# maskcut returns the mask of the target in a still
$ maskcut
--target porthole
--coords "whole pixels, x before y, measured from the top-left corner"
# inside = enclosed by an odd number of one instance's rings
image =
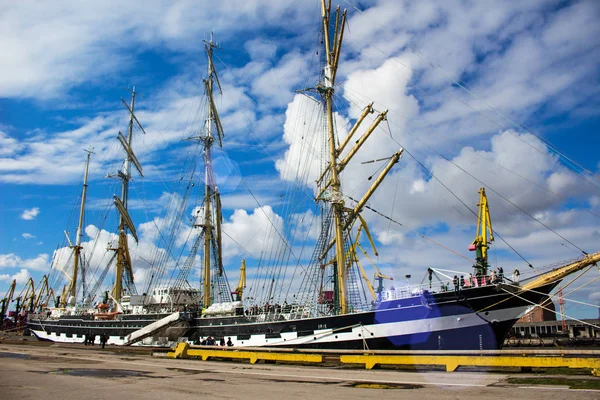
[[[359,334],[358,333],[358,337],[361,337],[363,335]]]
[[[338,335],[335,335],[335,339],[338,339]]]

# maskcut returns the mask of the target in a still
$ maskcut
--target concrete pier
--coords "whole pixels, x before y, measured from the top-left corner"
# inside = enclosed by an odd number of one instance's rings
[[[551,386],[537,385],[524,387],[507,383],[511,374],[476,371],[447,373],[442,371],[423,370],[405,371],[388,369],[370,370],[342,367],[319,367],[269,364],[252,364],[237,362],[205,362],[187,359],[182,360],[152,357],[150,350],[116,347],[87,347],[80,345],[69,346],[36,342],[38,343],[0,343],[0,392],[5,399],[26,399],[57,398],[62,400],[81,399],[89,400],[102,399],[167,399],[171,400],[207,398],[244,399],[303,399],[307,398],[346,399],[362,399],[383,396],[395,398],[475,399],[499,399],[540,396],[555,396],[559,390],[561,399],[600,399],[600,390],[570,390],[567,385]],[[569,379],[591,379],[588,377],[568,376]],[[521,378],[528,375],[516,374]]]

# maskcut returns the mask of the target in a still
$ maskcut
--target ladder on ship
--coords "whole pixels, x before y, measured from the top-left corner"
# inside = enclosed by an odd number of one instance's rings
[[[315,293],[319,293],[319,286],[322,269],[321,260],[318,259],[330,241],[330,230],[333,218],[333,212],[329,207],[323,210],[321,219],[321,230],[313,251],[310,262],[300,287],[299,296],[299,300],[301,304],[314,304],[315,298],[314,299]]]
[[[175,312],[163,318],[140,329],[128,335],[123,345],[128,346],[136,343],[150,336],[152,336],[157,332],[161,330],[165,329],[182,321],[182,313],[178,312]]]
[[[218,251],[216,242],[213,242],[213,251],[214,273],[211,274],[213,280],[212,284],[213,288],[212,292],[213,294],[213,303],[232,302],[232,296],[230,287],[226,277],[225,270],[222,265],[222,261],[217,258]],[[216,292],[214,289],[216,286]]]
[[[215,276],[217,290],[215,294],[215,302],[231,302],[232,298],[231,291],[227,280],[225,276],[224,271],[222,271]]]
[[[347,301],[350,307],[351,307],[355,310],[362,309],[361,290],[357,276],[357,272],[354,261],[354,257],[348,257],[346,261],[347,262],[346,271],[346,285]],[[349,254],[350,248],[350,242],[346,240],[344,247],[345,254]]]
[[[174,287],[177,288],[182,288],[187,281],[187,278],[195,262],[196,255],[201,244],[204,234],[201,230],[195,240],[190,251],[186,260],[183,266],[180,270],[175,282]]]

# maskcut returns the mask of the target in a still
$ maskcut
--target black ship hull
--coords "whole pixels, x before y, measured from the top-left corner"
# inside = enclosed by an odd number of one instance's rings
[[[193,316],[190,323],[185,321],[153,333],[150,340],[141,344],[158,344],[157,340],[172,341],[185,336],[190,342],[200,343],[207,338],[231,340],[232,345],[240,347],[259,347],[264,346],[327,349],[381,349],[446,350],[499,349],[513,324],[534,304],[539,304],[559,282],[554,282],[536,290],[521,293],[519,287],[501,284],[448,292],[431,293],[427,291],[399,299],[380,302],[375,310],[341,315],[310,318],[295,318],[290,314],[279,313],[215,317]],[[63,316],[57,319],[45,318],[30,318],[28,326],[39,339],[70,343],[82,343],[86,334],[107,335],[109,344],[126,344],[129,335],[163,318],[170,314],[123,315],[114,320],[96,320],[91,316]]]
[[[277,314],[256,316],[204,317],[196,318],[187,336],[195,343],[200,343],[207,337],[231,341],[234,346],[259,346],[329,349],[402,349],[423,350],[446,349],[450,350],[497,349],[502,347],[504,340],[514,323],[533,305],[541,302],[558,283],[556,282],[540,288],[534,292],[520,293],[518,287],[507,285],[491,285],[452,292],[432,293],[424,292],[419,295],[383,302],[373,311],[334,316],[296,319]]]
[[[82,343],[87,335],[93,335],[98,344],[100,335],[105,334],[108,338],[108,344],[121,345],[125,344],[130,335],[170,315],[169,313],[155,313],[153,314],[124,314],[109,320],[96,319],[93,315],[67,315],[56,318],[34,316],[29,318],[28,326],[31,331],[38,339],[64,343]],[[157,344],[175,341],[189,329],[189,321],[182,320],[177,323],[154,333],[152,344]]]

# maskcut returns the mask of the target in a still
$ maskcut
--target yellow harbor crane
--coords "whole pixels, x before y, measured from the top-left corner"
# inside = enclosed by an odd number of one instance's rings
[[[34,307],[36,294],[35,291],[35,287],[34,283],[33,278],[30,277],[18,296],[15,299],[17,302],[16,310],[18,314],[21,304],[27,312],[32,312]]]
[[[42,278],[37,294],[35,295],[35,299],[33,307],[33,310],[37,311],[39,308],[43,308],[48,306],[48,301],[53,300],[54,302],[54,291],[50,288],[48,283],[48,279],[45,274]]]
[[[478,216],[478,222],[476,236],[469,249],[471,251],[476,251],[476,263],[474,266],[479,274],[486,277],[489,266],[487,252],[490,243],[494,241],[492,225],[489,210],[488,203],[485,191],[485,188],[480,188],[479,192],[480,196],[478,205],[479,209]]]
[[[14,293],[16,285],[16,281],[14,278],[5,296],[0,302],[1,306],[0,307],[0,328],[3,328],[4,320],[7,311],[14,295]]]
[[[238,281],[238,284],[235,290],[230,293],[235,296],[235,300],[238,301],[242,301],[243,297],[243,292],[246,287],[246,263],[244,258],[242,262],[240,269],[240,273]]]

